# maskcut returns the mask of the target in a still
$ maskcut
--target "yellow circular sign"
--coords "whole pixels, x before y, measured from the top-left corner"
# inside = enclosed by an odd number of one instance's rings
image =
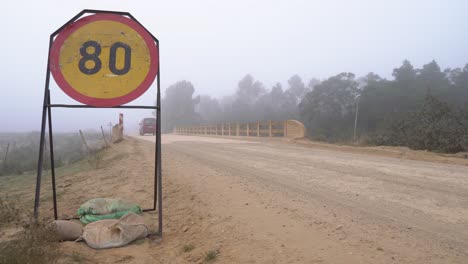
[[[151,35],[138,23],[126,17],[113,14],[96,14],[79,19],[64,29],[54,41],[51,51],[51,60],[50,69],[57,83],[64,92],[76,100],[89,105],[98,106],[114,106],[127,103],[135,99],[145,92],[154,80],[158,71],[159,59],[157,48]]]

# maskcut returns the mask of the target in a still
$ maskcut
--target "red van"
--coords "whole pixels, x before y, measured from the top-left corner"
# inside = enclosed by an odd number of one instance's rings
[[[156,118],[145,118],[140,122],[139,133],[141,135],[147,134],[151,134],[155,135],[156,131]]]

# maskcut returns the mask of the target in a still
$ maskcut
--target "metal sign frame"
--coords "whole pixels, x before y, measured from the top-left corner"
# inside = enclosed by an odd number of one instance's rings
[[[56,182],[55,171],[52,124],[52,108],[93,108],[97,109],[102,108],[133,109],[151,109],[156,111],[157,127],[155,138],[155,160],[154,183],[154,197],[153,208],[143,209],[144,212],[149,211],[158,211],[158,231],[154,234],[162,236],[163,227],[162,224],[162,183],[161,140],[161,106],[160,83],[160,60],[158,60],[158,71],[156,77],[157,90],[156,95],[156,106],[132,105],[124,105],[104,107],[98,107],[82,104],[73,105],[67,104],[52,104],[51,101],[49,88],[51,71],[50,72],[51,49],[54,39],[63,29],[76,21],[86,14],[114,14],[128,17],[140,25],[151,36],[159,51],[160,49],[159,40],[128,12],[96,10],[85,9],[79,13],[50,35],[44,95],[42,117],[39,152],[34,206],[34,216],[37,222],[39,211],[41,184],[45,142],[46,119],[48,124],[49,140],[53,199],[54,213],[54,219],[57,220],[58,216],[56,190]]]

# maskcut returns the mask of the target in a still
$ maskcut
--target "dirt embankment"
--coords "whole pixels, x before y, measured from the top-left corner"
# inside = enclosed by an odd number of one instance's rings
[[[210,256],[215,255],[217,244],[208,239],[210,233],[205,229],[208,225],[199,225],[207,214],[195,210],[193,204],[199,203],[196,196],[191,193],[190,186],[180,185],[173,181],[169,171],[165,168],[164,189],[164,239],[143,239],[125,247],[105,250],[95,250],[88,247],[84,242],[65,242],[60,244],[60,249],[62,256],[59,263],[183,263],[192,262],[199,263],[204,262],[207,254],[214,250]],[[89,199],[99,197],[109,197],[120,198],[136,202],[143,208],[151,208],[153,203],[154,144],[143,141],[128,138],[106,150],[98,169],[94,162],[89,164],[86,160],[68,167],[61,168],[57,173],[57,190],[59,218],[76,217],[76,211],[80,205]],[[34,195],[35,173],[24,175],[0,177],[0,195],[14,201],[25,210],[31,210]],[[40,217],[45,221],[51,221],[53,217],[50,175],[46,172],[44,176],[41,195]],[[148,212],[143,214],[146,222],[154,232],[157,228],[157,212]],[[14,228],[1,228],[0,233],[0,241],[4,239],[11,239],[18,230]],[[166,164],[166,168],[171,167]]]

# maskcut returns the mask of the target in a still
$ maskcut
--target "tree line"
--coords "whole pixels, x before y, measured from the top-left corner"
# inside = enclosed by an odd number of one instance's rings
[[[386,79],[372,72],[359,78],[352,73],[344,72],[323,80],[312,79],[305,83],[299,75],[293,75],[287,82],[287,86],[283,88],[282,83],[277,83],[269,89],[261,82],[249,74],[240,80],[234,93],[219,99],[206,95],[195,95],[195,87],[188,81],[180,81],[168,87],[162,102],[163,110],[162,127],[164,132],[170,132],[175,126],[190,125],[204,123],[233,122],[245,122],[294,119],[302,121],[306,125],[309,138],[328,142],[357,143],[373,145],[407,146],[413,149],[421,149],[440,152],[459,152],[467,148],[468,122],[468,64],[461,68],[448,69],[442,70],[435,60],[423,65],[421,69],[414,68],[409,61],[405,60],[400,67],[393,69],[392,79]]]

